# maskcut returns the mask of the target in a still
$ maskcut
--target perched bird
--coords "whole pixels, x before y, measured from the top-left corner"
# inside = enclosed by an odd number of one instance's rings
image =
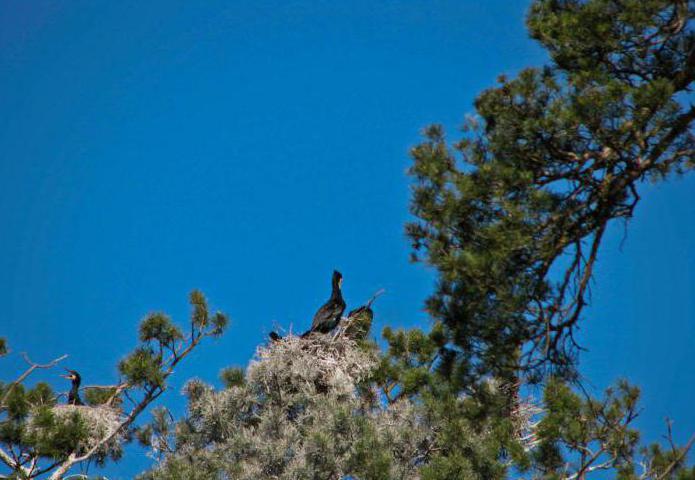
[[[314,316],[312,323],[311,329],[302,335],[303,338],[314,332],[327,333],[337,326],[346,307],[345,301],[343,299],[341,291],[342,279],[342,274],[334,270],[332,278],[332,294],[328,301],[322,306],[319,309]]]
[[[344,323],[344,334],[353,339],[365,339],[369,333],[373,318],[373,311],[371,308],[372,303],[385,291],[383,289],[375,293],[367,303],[349,312],[347,319]]]
[[[272,342],[276,342],[282,340],[282,336],[280,336],[277,332],[273,331],[271,331],[269,335],[270,339]]]
[[[68,404],[77,406],[84,405],[79,395],[79,389],[81,381],[81,377],[77,371],[73,370],[66,369],[69,375],[59,375],[62,377],[71,380],[72,385],[71,389],[68,394]]]

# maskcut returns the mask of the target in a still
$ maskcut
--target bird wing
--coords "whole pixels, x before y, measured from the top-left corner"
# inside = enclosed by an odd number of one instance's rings
[[[341,301],[331,300],[323,305],[316,313],[313,319],[311,330],[313,331],[324,327],[327,322],[334,322],[339,319],[345,309],[345,303]]]

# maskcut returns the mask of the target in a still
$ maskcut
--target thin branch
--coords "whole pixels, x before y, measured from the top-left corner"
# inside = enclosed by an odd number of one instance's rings
[[[663,480],[672,472],[674,468],[682,462],[692,447],[695,442],[695,433],[689,440],[686,445],[682,448],[676,459],[666,468],[664,472],[659,475],[655,477],[655,480]]]
[[[18,465],[17,465],[11,455],[6,452],[5,450],[0,447],[0,459],[4,463],[11,468],[15,470],[18,468],[22,468]]]
[[[50,476],[48,480],[60,480],[65,473],[74,465],[89,459],[103,446],[129,427],[136,419],[139,414],[146,409],[149,405],[166,391],[166,387],[165,382],[174,371],[174,367],[184,358],[201,342],[202,338],[210,335],[200,332],[191,338],[191,343],[182,351],[168,360],[166,370],[163,376],[163,384],[159,385],[151,386],[145,390],[145,395],[130,412],[120,424],[109,434],[100,440],[86,452],[82,455],[78,455],[74,452],[70,454]]]
[[[46,369],[51,368],[69,356],[66,354],[61,356],[46,364],[39,364],[32,362],[26,353],[20,354],[31,367],[18,377],[18,379],[11,383],[7,390],[0,401],[0,409],[2,409],[11,392],[16,386],[24,381],[31,373],[37,369]]]

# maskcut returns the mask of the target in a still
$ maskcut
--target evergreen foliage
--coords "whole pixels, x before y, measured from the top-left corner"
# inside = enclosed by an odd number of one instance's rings
[[[366,339],[372,316],[341,323],[337,341],[366,354],[369,375],[331,377],[342,369],[321,371],[320,365],[343,360],[331,337],[314,337],[303,344],[290,337],[262,349],[242,380],[239,370],[227,372],[222,392],[200,383],[190,384],[188,414],[183,420],[148,429],[150,445],[168,445],[156,467],[141,478],[442,479],[519,477],[576,480],[600,471],[625,480],[695,479],[695,470],[686,466],[686,457],[695,439],[682,446],[675,444],[668,424],[668,446],[641,446],[633,423],[638,411],[639,390],[621,380],[601,398],[592,398],[577,381],[578,346],[573,336],[589,298],[589,286],[606,228],[616,220],[629,221],[639,201],[640,184],[693,168],[695,107],[686,102],[695,71],[694,3],[683,0],[534,0],[527,21],[530,34],[548,50],[553,64],[526,70],[479,95],[460,139],[450,145],[441,126],[427,127],[424,141],[412,150],[414,183],[411,209],[416,218],[406,227],[417,259],[436,268],[439,284],[426,305],[434,320],[431,331],[384,329],[385,351]],[[542,388],[543,398],[536,401],[521,398],[529,383]]]
[[[408,389],[407,377],[398,378],[396,387],[391,388],[394,371],[412,371],[404,364],[409,356],[419,362],[429,358],[430,340],[418,332],[387,332],[393,347],[381,355],[376,346],[366,347],[340,332],[336,337],[315,335],[307,339],[289,336],[261,348],[245,372],[237,368],[225,370],[222,376],[226,384],[220,391],[198,380],[190,380],[185,390],[188,400],[188,412],[178,421],[164,408],[154,410],[152,421],[136,433],[141,443],[149,448],[156,463],[140,480],[179,479],[385,479],[440,480],[473,478],[502,479],[514,474],[536,478],[572,480],[610,469],[615,477],[632,480],[695,479],[695,468],[686,466],[686,455],[693,443],[677,447],[672,438],[669,424],[668,449],[656,444],[640,448],[639,434],[632,424],[638,413],[638,389],[621,380],[600,399],[576,392],[560,378],[550,378],[538,406],[519,398],[505,416],[499,414],[509,395],[505,384],[492,378],[478,387],[475,395],[458,395],[444,382]]]
[[[109,460],[119,460],[123,454],[122,445],[132,437],[135,421],[142,412],[167,389],[167,381],[175,366],[206,338],[219,336],[228,324],[227,317],[220,312],[210,315],[205,297],[195,290],[190,299],[192,310],[189,334],[185,335],[165,314],[157,313],[147,316],[140,325],[140,344],[117,365],[121,378],[116,385],[82,387],[87,405],[68,405],[60,403],[60,398],[47,383],[39,382],[30,388],[25,385],[27,378],[37,370],[50,370],[67,356],[60,357],[46,364],[37,364],[24,356],[29,368],[15,380],[0,385],[0,461],[4,469],[4,478],[28,479],[37,478],[61,479],[75,466],[92,463],[103,464]]]
[[[429,331],[384,329],[383,347],[368,338],[374,315],[370,302],[350,313],[333,333],[285,337],[260,348],[248,367],[223,369],[221,390],[194,379],[185,388],[189,408],[178,421],[165,407],[153,409],[150,423],[134,428],[135,419],[165,391],[174,367],[205,338],[220,336],[229,324],[226,315],[211,312],[203,294],[195,290],[191,295],[190,334],[161,312],[146,316],[139,329],[140,344],[118,363],[119,384],[84,389],[87,406],[62,405],[48,384],[25,385],[30,373],[55,366],[63,357],[43,366],[33,363],[19,379],[0,385],[0,460],[7,468],[6,478],[60,478],[76,464],[120,458],[122,443],[135,436],[156,461],[140,480],[199,479],[426,480],[526,478],[572,480],[609,475],[622,480],[695,480],[695,469],[686,463],[695,438],[678,446],[667,423],[667,444],[643,445],[633,423],[639,411],[639,389],[622,380],[596,399],[578,383],[578,350],[574,335],[590,296],[589,287],[606,229],[613,221],[629,221],[640,199],[640,184],[693,168],[695,107],[687,101],[695,73],[695,4],[688,0],[533,0],[527,20],[529,32],[550,53],[551,65],[529,68],[481,93],[458,141],[449,143],[441,126],[427,127],[424,140],[412,150],[413,220],[405,227],[414,247],[414,258],[435,268],[439,281],[426,306],[434,321]],[[540,399],[523,398],[530,390],[543,392]],[[8,352],[2,338],[0,356]]]
[[[445,325],[450,345],[441,368],[451,374],[451,381],[466,386],[470,378],[494,374],[509,376],[520,366],[536,381],[549,372],[573,378],[578,348],[573,336],[589,294],[589,286],[602,238],[610,221],[630,219],[638,202],[640,182],[659,181],[671,173],[692,169],[695,140],[691,129],[695,108],[685,101],[695,73],[695,34],[690,23],[695,12],[692,2],[667,0],[538,0],[533,3],[527,21],[530,33],[549,51],[553,65],[523,70],[515,79],[499,78],[499,85],[480,94],[475,103],[477,114],[466,123],[463,138],[449,146],[440,125],[425,129],[426,140],[414,148],[412,211],[418,219],[406,227],[415,249],[415,257],[437,268],[440,279],[436,290],[427,302],[428,310]]]
[[[142,475],[143,480],[181,478],[288,479],[340,479],[344,478],[395,479],[440,478],[434,469],[427,477],[421,477],[420,469],[440,446],[438,442],[456,435],[459,448],[469,453],[461,461],[472,472],[471,457],[490,458],[482,452],[489,447],[485,432],[478,432],[463,419],[458,422],[456,430],[438,434],[439,425],[444,425],[445,410],[404,398],[386,403],[378,393],[373,379],[378,365],[374,352],[361,347],[347,335],[340,334],[336,336],[314,335],[305,339],[290,336],[259,349],[241,381],[237,368],[228,376],[235,380],[219,391],[194,379],[186,388],[189,404],[187,417],[173,425],[169,415],[160,413],[139,435],[140,440],[150,446],[160,461],[152,471]],[[504,471],[503,467],[495,463],[487,466],[492,470]]]

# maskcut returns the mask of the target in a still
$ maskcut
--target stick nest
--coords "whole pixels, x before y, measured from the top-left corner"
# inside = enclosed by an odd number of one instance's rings
[[[111,435],[119,428],[122,419],[120,411],[108,406],[56,405],[49,409],[55,421],[50,428],[38,423],[35,415],[29,420],[28,431],[35,435],[51,435],[49,430],[62,425],[67,425],[74,421],[76,414],[84,429],[84,437],[80,440],[78,451],[84,452],[92,448],[105,438]],[[106,455],[120,456],[122,434],[118,434],[99,448],[97,454]]]
[[[335,336],[319,334],[312,334],[304,338],[290,335],[267,346],[260,346],[256,353],[256,359],[250,363],[247,373],[250,382],[265,385],[272,385],[282,388],[299,388],[310,394],[331,392],[336,395],[355,395],[355,385],[366,378],[376,365],[376,358],[358,347],[352,339],[342,335]]]

